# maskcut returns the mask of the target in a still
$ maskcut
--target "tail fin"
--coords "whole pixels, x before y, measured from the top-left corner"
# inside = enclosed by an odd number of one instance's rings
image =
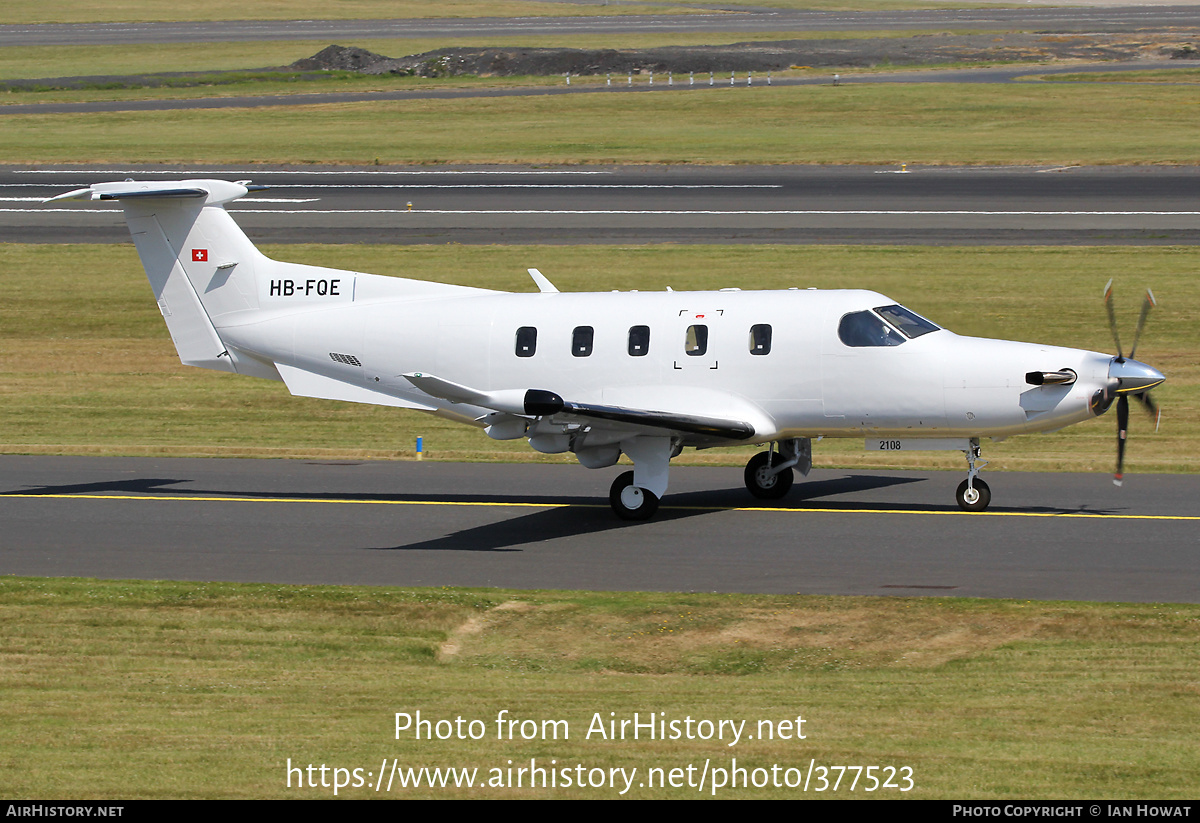
[[[52,198],[56,200],[119,200],[157,302],[183,364],[279,380],[280,352],[262,354],[235,348],[222,340],[222,330],[246,325],[258,315],[275,317],[362,302],[479,295],[489,292],[485,289],[375,275],[272,260],[259,252],[222,206],[260,188],[227,181],[200,179],[163,182],[132,181],[97,184]],[[281,358],[291,363],[296,352],[288,350]]]
[[[52,199],[120,200],[131,233],[157,302],[183,364],[223,371],[239,371],[234,358],[223,343],[214,323],[236,312],[257,310],[259,303],[255,268],[268,268],[272,262],[261,254],[221,206],[248,193],[247,185],[215,180],[193,180],[185,181],[104,183],[64,194]]]

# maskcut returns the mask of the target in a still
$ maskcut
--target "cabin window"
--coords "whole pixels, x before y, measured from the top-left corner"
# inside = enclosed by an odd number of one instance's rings
[[[930,332],[937,331],[939,327],[901,306],[896,305],[875,308],[875,311],[910,339],[914,339]]]
[[[572,355],[578,357],[584,357],[588,356],[592,353],[594,333],[593,327],[589,326],[581,326],[575,328],[573,332],[572,343]]]
[[[752,326],[750,330],[749,348],[751,355],[766,355],[770,353],[772,336],[772,327],[768,324],[757,324]]]
[[[688,326],[685,341],[685,351],[688,356],[701,356],[705,354],[707,350],[708,338],[708,328],[706,325],[699,324]]]
[[[648,353],[650,338],[650,327],[643,325],[638,325],[630,328],[628,338],[628,354],[631,356],[643,356]]]
[[[877,315],[869,311],[849,313],[841,318],[838,329],[838,337],[847,347],[877,347],[898,346],[905,342],[905,338]]]
[[[537,334],[537,329],[534,327],[521,327],[517,330],[516,337],[515,354],[519,357],[530,357],[534,356],[536,350]]]

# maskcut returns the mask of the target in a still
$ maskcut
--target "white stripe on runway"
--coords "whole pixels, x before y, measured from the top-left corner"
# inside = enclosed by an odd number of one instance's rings
[[[382,170],[372,171],[352,170],[271,170],[265,169],[199,170],[95,169],[36,169],[32,170],[14,170],[15,174],[44,174],[75,175],[126,174],[189,176],[201,178],[213,175],[248,175],[252,176],[273,175],[317,176],[322,175],[367,175],[386,176],[409,175],[608,175],[614,172],[607,170],[454,170],[450,169],[434,170]]]
[[[684,215],[744,215],[855,216],[1082,216],[1200,216],[1199,211],[1005,211],[941,210],[635,210],[447,210],[433,209],[281,210],[230,209],[239,213],[316,214],[431,214],[464,215]]]
[[[783,184],[607,184],[505,183],[452,184],[430,183],[400,184],[281,184],[268,186],[269,191],[278,191],[289,189],[379,189],[392,190],[415,189],[555,189],[612,189],[616,190],[635,189],[782,189]],[[27,187],[46,188],[49,184],[15,184],[0,184],[0,189]]]
[[[334,185],[326,184],[281,184],[270,186],[271,190],[294,189],[454,189],[518,188],[527,189],[700,189],[780,189],[784,187],[780,184],[602,184],[507,183],[451,184],[431,183],[427,184],[350,184]]]
[[[980,216],[984,217],[1017,216],[1051,217],[1080,216],[1102,217],[1117,216],[1200,217],[1200,211],[1004,211],[940,210],[450,210],[428,209],[357,209],[353,210],[299,209],[254,209],[230,208],[230,212],[252,214],[415,214],[476,215],[719,215],[872,216]],[[120,213],[120,208],[115,206],[110,209],[78,208],[0,208],[0,213]]]

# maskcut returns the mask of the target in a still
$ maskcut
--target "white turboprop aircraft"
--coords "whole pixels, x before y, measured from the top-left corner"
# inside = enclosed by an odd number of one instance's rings
[[[809,474],[812,437],[861,437],[870,450],[942,449],[964,451],[969,470],[956,495],[963,510],[983,511],[991,494],[980,474],[980,439],[1060,429],[1118,407],[1118,455],[1115,482],[1120,482],[1130,394],[1157,416],[1148,392],[1165,377],[1131,355],[1101,353],[1033,344],[956,336],[874,291],[849,290],[561,293],[535,269],[530,269],[540,293],[509,293],[273,261],[259,253],[222,206],[256,189],[247,184],[204,179],[173,182],[100,183],[52,199],[119,201],[174,344],[183,364],[283,381],[291,394],[420,410],[481,427],[494,440],[526,438],[539,453],[573,452],[588,469],[613,466],[623,452],[635,465],[612,483],[609,502],[624,519],[648,519],[668,487],[669,461],[685,447],[770,444],[745,467],[746,486],[759,499],[781,498],[793,483],[793,471]],[[1139,334],[1153,300],[1149,293],[1137,327]],[[1115,339],[1111,292],[1105,289]]]

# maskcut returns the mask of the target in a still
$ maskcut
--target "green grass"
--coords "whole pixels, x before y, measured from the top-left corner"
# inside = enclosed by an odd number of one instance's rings
[[[1162,431],[1154,435],[1148,421],[1135,413],[1126,471],[1194,472],[1200,444],[1200,362],[1192,332],[1200,320],[1200,293],[1194,287],[1200,251],[1192,247],[948,248],[792,246],[299,246],[267,247],[271,255],[285,260],[517,291],[534,291],[524,269],[536,265],[563,290],[862,287],[880,291],[961,334],[1017,339],[1105,351],[1113,350],[1099,294],[1107,279],[1116,278],[1121,325],[1130,336],[1143,287],[1152,287],[1160,302],[1139,348],[1139,357],[1163,370],[1169,381],[1154,394],[1164,411]],[[493,442],[476,430],[414,412],[292,397],[277,383],[180,366],[132,246],[0,245],[0,270],[5,272],[7,298],[0,309],[0,451],[10,453],[326,456],[412,459],[417,435],[422,435],[430,459],[517,460],[569,460],[533,454],[522,441]],[[1112,414],[1055,434],[1018,437],[984,447],[993,470],[1111,471],[1115,420]],[[861,440],[824,440],[814,449],[817,466],[961,469],[961,457],[939,453],[881,455],[863,450]],[[736,449],[684,453],[680,463],[742,465],[749,453]]]
[[[105,75],[132,75],[158,72],[247,70],[290,65],[297,60],[311,56],[331,44],[329,40],[304,41],[265,41],[250,43],[150,43],[135,49],[122,46],[8,46],[0,50],[0,80]],[[670,46],[719,45],[746,42],[810,39],[850,39],[915,36],[946,33],[942,31],[905,31],[820,32],[816,31],[711,33],[669,32],[575,35],[552,35],[425,39],[338,39],[338,45],[363,48],[388,57],[401,57],[447,47],[528,47],[532,48],[631,49]],[[956,31],[947,33],[970,34],[976,31]]]
[[[808,768],[808,764],[912,767],[914,789],[826,792],[763,788],[721,789],[716,797],[995,799],[1191,798],[1198,773],[1200,606],[1080,604],[980,600],[508,591],[37,579],[0,577],[0,691],[0,797],[73,799],[332,797],[331,788],[287,788],[286,762],[376,771],[387,757],[408,766],[499,768],[539,765],[636,768],[642,780],[649,768],[730,768]],[[595,717],[608,719],[662,712],[662,720],[744,720],[753,740],[602,740],[585,736]],[[618,797],[612,789],[394,789],[391,798]],[[482,720],[482,740],[416,740],[409,730],[396,734],[396,711],[430,720]],[[568,739],[497,741],[495,719],[505,709],[516,720],[567,721]],[[758,724],[799,718],[805,740],[759,739]],[[711,797],[711,788],[648,789],[635,786],[629,797]],[[344,797],[385,796],[365,787],[340,790]]]
[[[1196,98],[1188,88],[1075,84],[1018,84],[1007,86],[916,84],[707,89],[643,94],[587,94],[567,96],[376,102],[273,108],[191,111],[7,115],[0,133],[0,162],[264,163],[726,163],[1135,164],[1196,162]]]
[[[417,76],[375,76],[343,71],[312,72],[268,71],[238,71],[173,78],[98,80],[80,88],[72,88],[65,84],[50,82],[40,83],[32,89],[0,81],[0,92],[6,104],[60,103],[149,100],[176,100],[246,96],[274,96],[349,92],[363,94],[382,91],[473,89],[556,86],[566,82],[562,76],[528,77],[465,77],[425,78]]]
[[[1200,83],[1200,68],[1185,67],[1160,70],[1082,73],[1074,74],[1032,75],[1021,79],[1049,82],[1090,83],[1149,83],[1153,84],[1166,83],[1180,83],[1193,84]]]

